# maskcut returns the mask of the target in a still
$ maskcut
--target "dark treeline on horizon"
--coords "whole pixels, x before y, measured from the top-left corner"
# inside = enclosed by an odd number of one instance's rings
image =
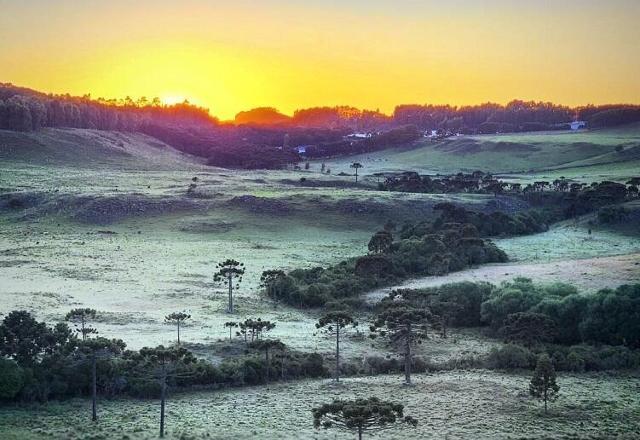
[[[295,148],[300,145],[311,146],[307,151],[308,158],[359,153],[411,143],[433,129],[442,134],[487,134],[567,129],[569,121],[584,120],[589,128],[602,128],[640,121],[640,105],[616,104],[572,108],[551,103],[515,100],[505,105],[489,103],[471,106],[429,105],[398,105],[392,115],[348,106],[318,107],[296,110],[292,116],[287,116],[270,107],[262,107],[238,113],[234,122],[220,121],[206,109],[188,103],[165,105],[157,98],[112,100],[94,99],[87,95],[81,97],[47,94],[9,84],[0,83],[0,129],[28,132],[47,127],[110,130],[146,133],[182,151],[207,158],[212,165],[245,168],[275,168],[301,160]],[[346,139],[353,132],[368,132],[368,138]]]

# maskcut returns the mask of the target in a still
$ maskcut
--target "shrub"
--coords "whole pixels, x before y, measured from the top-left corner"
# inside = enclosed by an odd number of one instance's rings
[[[532,368],[535,364],[535,355],[526,348],[515,344],[506,344],[499,348],[493,348],[487,356],[487,366],[492,369],[525,369]]]
[[[0,400],[10,400],[16,397],[23,387],[24,377],[24,373],[22,368],[17,363],[12,360],[6,359],[0,357]]]

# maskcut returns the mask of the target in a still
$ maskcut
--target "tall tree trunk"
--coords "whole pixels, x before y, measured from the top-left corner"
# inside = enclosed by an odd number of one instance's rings
[[[545,383],[544,396],[544,401],[545,415],[547,412],[547,392],[546,385]]]
[[[355,171],[355,181],[357,184],[358,180],[358,169],[356,166]]]
[[[340,335],[340,328],[338,324],[336,324],[336,362],[335,381],[339,383],[340,353],[339,341]]]
[[[362,426],[358,426],[358,440],[362,440],[362,436],[363,430]]]
[[[407,327],[407,334],[405,340],[405,384],[411,384],[411,327],[410,323]]]
[[[228,313],[233,313],[234,310],[233,305],[233,285],[232,276],[228,276],[228,287],[229,291],[228,292],[229,300],[228,309]]]
[[[163,372],[161,386],[161,404],[160,427],[160,438],[164,437],[165,414],[166,387],[166,373]]]
[[[178,348],[180,345],[180,321],[178,321],[177,324],[177,342]]]
[[[268,347],[265,351],[266,365],[266,382],[268,383],[270,380],[270,363],[269,354],[269,350]]]
[[[232,339],[232,327],[229,327],[229,341],[233,340]]]
[[[92,421],[97,421],[97,357],[95,352],[92,357]]]

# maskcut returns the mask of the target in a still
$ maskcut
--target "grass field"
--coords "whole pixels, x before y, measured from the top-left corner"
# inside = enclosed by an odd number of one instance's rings
[[[484,371],[454,371],[443,373],[416,375],[414,387],[403,387],[399,375],[346,379],[339,388],[326,381],[307,381],[225,391],[192,393],[172,396],[168,400],[167,430],[169,439],[245,439],[254,438],[305,439],[352,439],[355,435],[332,430],[314,430],[310,413],[313,407],[333,399],[375,396],[405,404],[405,413],[419,419],[417,428],[394,428],[369,438],[400,439],[413,438],[471,438],[518,439],[571,438],[591,439],[602,438],[634,438],[640,428],[640,380],[634,376],[586,375],[562,375],[557,379],[561,389],[559,399],[550,405],[549,414],[543,415],[542,405],[527,396],[528,376]],[[38,407],[6,409],[0,412],[0,426],[4,426],[2,439],[11,440],[31,440],[51,438],[86,439],[151,439],[157,437],[159,403],[154,400],[115,400],[99,402],[100,421],[91,424],[89,402],[83,399]]]
[[[193,316],[182,332],[183,341],[199,355],[219,361],[217,349],[227,336],[226,290],[212,282],[215,263],[230,257],[245,262],[248,271],[237,293],[237,320],[255,316],[278,322],[271,335],[295,349],[332,356],[333,343],[314,334],[320,311],[302,311],[281,305],[276,307],[259,292],[259,275],[264,269],[289,269],[331,264],[364,253],[370,236],[387,221],[421,220],[433,215],[432,205],[447,200],[480,210],[497,201],[512,211],[523,207],[508,197],[460,194],[440,195],[379,192],[371,185],[353,186],[351,176],[335,176],[351,159],[335,162],[332,175],[321,175],[315,162],[309,171],[237,171],[206,167],[196,160],[142,136],[78,130],[47,130],[39,134],[0,133],[0,315],[22,308],[49,322],[57,322],[74,307],[93,307],[100,312],[95,326],[102,336],[122,338],[132,348],[174,342],[175,329],[163,323],[165,314],[185,310]],[[637,378],[622,376],[562,376],[560,384],[567,389],[543,424],[539,424],[540,406],[527,398],[525,376],[483,371],[421,375],[415,388],[401,388],[398,376],[349,379],[344,388],[334,388],[325,381],[279,384],[268,387],[183,394],[170,398],[169,438],[351,438],[340,434],[312,430],[309,408],[334,396],[392,396],[407,402],[407,412],[420,418],[420,426],[409,434],[391,430],[384,437],[483,438],[493,431],[493,438],[546,438],[550,432],[569,437],[575,431],[583,438],[632,434],[638,427]],[[585,221],[557,225],[544,234],[495,240],[512,259],[507,265],[491,265],[438,277],[408,281],[404,286],[417,287],[467,280],[501,281],[517,276],[529,276],[537,280],[573,282],[584,292],[640,280],[640,238],[596,227],[589,236]],[[0,439],[77,438],[156,438],[156,401],[120,400],[102,402],[102,420],[94,426],[85,425],[87,401],[77,400],[32,408],[0,407]],[[548,157],[547,163],[557,167],[560,160],[583,161],[612,153],[614,132],[522,135],[521,142],[547,144],[521,161],[537,161],[536,154]],[[364,162],[368,174],[389,164],[425,171],[434,160],[450,171],[479,160],[494,167],[496,151],[476,158],[451,152],[444,143],[408,151],[376,152],[381,161]],[[416,352],[434,363],[465,356],[482,356],[501,342],[471,330],[452,329],[448,339],[433,338]],[[381,343],[364,338],[370,315],[359,316],[362,332],[344,340],[344,359],[355,363],[370,355],[386,356],[390,350]],[[570,169],[585,180],[637,171],[620,161],[612,168],[605,164]],[[553,142],[575,143],[584,136],[596,145],[566,157],[553,154]],[[563,172],[549,168],[534,174],[512,174],[509,178],[526,180]],[[631,149],[635,131],[619,131],[620,140]],[[498,144],[502,136],[472,138],[473,143]],[[496,165],[511,160],[511,152],[505,151]],[[27,160],[41,150],[43,160]],[[70,154],[74,141],[83,147]]]
[[[363,164],[362,174],[396,171],[415,171],[423,173],[448,173],[479,170],[500,174],[518,174],[518,180],[525,180],[562,175],[586,181],[607,179],[622,180],[637,174],[640,164],[640,125],[634,124],[620,128],[575,132],[554,132],[469,136],[462,136],[435,142],[426,140],[411,148],[389,150],[325,161],[334,174],[341,172],[352,173],[348,165],[356,160]],[[622,152],[615,151],[618,146],[624,147]]]

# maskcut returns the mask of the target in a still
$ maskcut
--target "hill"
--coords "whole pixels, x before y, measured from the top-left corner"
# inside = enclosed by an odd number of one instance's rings
[[[345,172],[350,173],[349,164],[356,161],[362,163],[367,174],[410,170],[429,173],[446,173],[479,170],[495,173],[537,173],[551,171],[570,174],[591,168],[602,177],[603,172],[616,178],[625,178],[632,175],[640,166],[640,123],[614,128],[576,132],[552,132],[491,135],[460,136],[439,141],[423,140],[410,148],[388,150],[325,161],[334,173]]]
[[[199,159],[181,152],[155,138],[139,133],[129,133],[84,129],[70,129],[47,128],[32,132],[23,132],[0,130],[0,163],[16,162],[34,165],[48,165],[81,167],[96,166],[122,167],[128,169],[187,169],[201,166]]]

